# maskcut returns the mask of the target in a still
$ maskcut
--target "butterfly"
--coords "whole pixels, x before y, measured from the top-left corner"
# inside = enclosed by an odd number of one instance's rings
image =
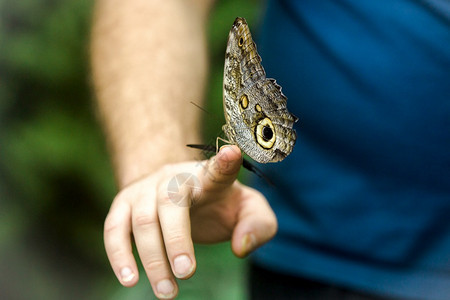
[[[223,84],[223,104],[226,123],[222,128],[230,143],[238,145],[240,149],[253,159],[259,163],[278,162],[287,157],[292,151],[296,141],[296,132],[293,128],[294,123],[299,119],[287,110],[287,99],[274,79],[267,78],[249,28],[245,19],[237,17],[229,33],[225,57]]]
[[[299,119],[287,110],[287,99],[274,79],[266,78],[266,74],[261,62],[261,58],[257,51],[255,43],[252,38],[246,19],[238,17],[235,20],[229,33],[225,56],[223,83],[223,104],[226,123],[222,128],[228,140],[223,140],[230,144],[235,144],[245,153],[254,160],[260,163],[276,162],[281,161],[291,153],[295,144],[297,136],[292,126]],[[208,145],[186,145],[190,147],[201,149],[207,152],[217,152],[218,146],[216,141],[216,147]],[[244,159],[243,166],[261,177],[265,177],[263,173],[246,160]]]

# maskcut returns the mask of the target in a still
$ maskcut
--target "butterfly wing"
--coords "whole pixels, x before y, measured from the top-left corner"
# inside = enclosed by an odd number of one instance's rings
[[[229,33],[225,59],[223,89],[224,112],[226,121],[223,129],[230,142],[237,144],[243,151],[253,159],[262,163],[282,161],[292,150],[296,139],[296,134],[292,127],[297,118],[287,111],[286,104],[287,99],[281,91],[281,87],[272,79],[267,79],[265,72],[261,64],[261,58],[258,53],[245,19],[237,17]]]

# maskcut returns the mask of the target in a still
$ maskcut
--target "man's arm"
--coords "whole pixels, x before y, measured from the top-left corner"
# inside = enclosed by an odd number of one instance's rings
[[[134,241],[147,276],[157,297],[166,299],[175,297],[179,291],[175,278],[187,279],[195,272],[196,266],[193,241],[212,243],[231,240],[232,250],[238,256],[243,257],[260,245],[266,242],[275,234],[277,226],[276,219],[265,198],[258,192],[235,181],[241,165],[241,152],[237,146],[225,147],[213,158],[204,162],[188,161],[189,154],[185,144],[199,142],[199,112],[189,101],[201,102],[205,85],[207,69],[204,29],[209,4],[201,1],[173,0],[158,1],[148,0],[98,0],[92,35],[92,53],[93,75],[101,118],[108,138],[120,191],[114,200],[105,221],[104,232],[105,248],[114,273],[122,284],[129,287],[136,284],[139,276],[136,261],[133,256],[132,245]],[[176,199],[171,199],[167,186],[181,174],[188,174],[195,179],[196,186],[187,184],[180,188]]]
[[[199,110],[191,105],[189,101],[202,102],[207,72],[207,54],[204,30],[210,1],[180,1],[176,0],[156,1],[132,0],[101,0],[97,3],[92,34],[92,49],[93,75],[100,113],[108,137],[118,184],[122,187],[152,172],[166,163],[184,161],[190,157],[185,145],[199,141]]]

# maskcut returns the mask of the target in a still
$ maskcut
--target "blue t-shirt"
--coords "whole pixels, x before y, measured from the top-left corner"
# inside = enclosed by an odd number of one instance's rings
[[[300,119],[296,125],[298,138],[292,154],[281,163],[258,165],[274,181],[275,187],[268,186],[256,178],[254,186],[265,194],[278,217],[279,231],[275,238],[252,256],[256,263],[272,269],[381,295],[431,299],[450,299],[450,0],[424,1],[402,0],[368,1],[344,0],[269,1],[266,17],[258,38],[258,47],[268,77],[276,78],[288,98],[287,107]]]

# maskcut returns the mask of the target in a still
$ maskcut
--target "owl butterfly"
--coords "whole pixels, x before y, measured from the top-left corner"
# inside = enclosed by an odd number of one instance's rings
[[[288,111],[286,105],[287,99],[274,79],[267,78],[254,42],[245,19],[237,17],[229,33],[225,57],[223,84],[223,101],[226,124],[222,128],[230,143],[238,145],[240,149],[257,162],[264,163],[281,161],[292,152],[296,139],[296,133],[292,126],[298,119]]]

